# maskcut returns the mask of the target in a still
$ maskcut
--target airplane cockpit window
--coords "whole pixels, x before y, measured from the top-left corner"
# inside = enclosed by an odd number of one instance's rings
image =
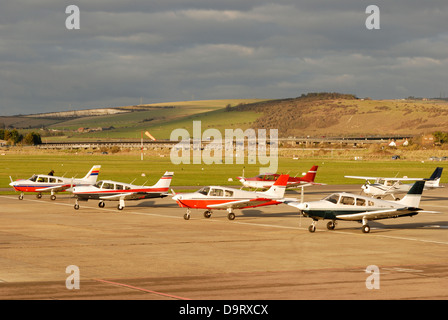
[[[358,198],[356,200],[356,205],[359,206],[365,206],[366,204],[366,200]]]
[[[59,183],[63,183],[63,180],[62,179],[58,179],[57,182]]]
[[[234,192],[230,190],[225,190],[225,197],[232,197]]]
[[[102,183],[104,182],[102,181],[98,181],[94,186],[97,188],[101,188]]]
[[[37,182],[48,182],[48,178],[42,177],[38,177]]]
[[[56,183],[57,179],[56,181],[56,178],[49,178],[49,182],[52,183]]]
[[[213,188],[210,192],[210,194],[208,195],[213,196],[223,196],[223,190],[221,189],[217,189]]]
[[[207,195],[210,189],[209,187],[204,187],[199,190],[197,192],[204,195]]]
[[[334,194],[329,196],[325,198],[323,199],[332,203],[337,204],[337,203],[339,199],[339,195],[338,194]]]
[[[119,190],[123,190],[123,185],[119,184],[116,184],[116,188],[115,189]]]
[[[340,203],[344,205],[354,205],[355,203],[355,199],[353,197],[343,196],[342,195]]]
[[[109,183],[105,182],[104,184],[103,182],[102,189],[114,189],[114,185],[113,183]]]
[[[37,175],[33,175],[29,180],[35,182],[36,181],[38,176]]]
[[[132,188],[129,186],[125,186],[125,190],[130,190]]]

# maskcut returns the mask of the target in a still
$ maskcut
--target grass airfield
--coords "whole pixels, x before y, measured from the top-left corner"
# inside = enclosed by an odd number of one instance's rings
[[[35,154],[31,153],[10,153],[0,156],[0,187],[4,193],[9,186],[11,176],[12,180],[29,178],[34,174],[46,174],[54,169],[56,176],[82,178],[93,165],[102,165],[98,180],[107,179],[128,183],[152,185],[162,176],[165,171],[174,171],[174,176],[171,187],[182,186],[227,185],[240,185],[236,178],[244,173],[245,177],[250,177],[259,174],[260,167],[269,167],[269,164],[263,165],[259,163],[247,164],[247,157],[244,164],[182,164],[176,165],[172,163],[168,154],[163,157],[145,151],[142,162],[140,152],[109,154],[89,154],[84,152],[74,153],[55,152]],[[319,166],[315,182],[340,185],[349,184],[363,184],[362,180],[344,178],[344,175],[356,175],[371,176],[428,178],[437,166],[444,166],[444,162],[391,160],[385,158],[380,160],[365,160],[359,161],[344,159],[331,159],[327,157],[313,157],[295,160],[289,157],[278,157],[278,173],[284,173],[293,176],[300,176],[314,165]],[[448,183],[448,173],[443,173],[441,183]]]

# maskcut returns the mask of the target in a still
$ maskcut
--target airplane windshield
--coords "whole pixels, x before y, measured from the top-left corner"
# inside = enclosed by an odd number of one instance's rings
[[[332,203],[337,204],[337,203],[339,199],[339,195],[338,194],[334,194],[329,196],[325,198],[323,199]]]
[[[103,182],[104,181],[101,181],[97,182],[94,186],[98,188],[101,188],[101,186]]]
[[[203,194],[203,195],[207,195],[210,189],[209,187],[204,187],[202,188],[196,192]]]
[[[37,179],[37,175],[33,175],[29,180],[35,182]]]

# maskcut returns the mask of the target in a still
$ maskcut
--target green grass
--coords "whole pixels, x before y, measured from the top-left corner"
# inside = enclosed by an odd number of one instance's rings
[[[110,115],[86,117],[68,120],[49,127],[55,129],[76,130],[81,127],[95,128],[100,127],[106,128],[112,126],[116,129],[98,132],[86,133],[72,133],[70,139],[78,140],[82,138],[99,139],[139,139],[142,131],[148,130],[158,139],[169,139],[172,131],[177,128],[191,128],[193,120],[201,120],[206,125],[219,129],[230,128],[243,128],[248,127],[250,123],[256,120],[261,114],[253,112],[224,112],[227,105],[235,106],[241,103],[249,103],[259,101],[255,99],[242,99],[238,100],[214,100],[182,102],[162,103],[150,105],[146,105],[140,108],[148,108],[148,110]],[[50,141],[65,139],[60,137],[51,137],[46,140]],[[159,108],[168,106],[173,108]]]
[[[83,177],[94,164],[102,164],[99,179],[110,179],[128,183],[135,179],[134,184],[153,185],[165,171],[174,171],[172,187],[181,186],[226,185],[239,185],[236,177],[242,175],[244,169],[246,178],[257,175],[260,167],[265,167],[269,165],[250,164],[233,164],[215,164],[211,165],[199,164],[184,164],[176,165],[172,164],[169,157],[146,156],[142,162],[139,155],[88,155],[79,153],[67,155],[63,154],[35,155],[6,155],[0,157],[0,188],[9,188],[10,176],[15,180],[21,178],[28,178],[35,174],[46,174],[51,170],[55,170],[55,175],[69,177]],[[405,176],[425,178],[429,177],[439,163],[412,161],[337,161],[319,158],[303,160],[297,160],[280,158],[278,173],[287,173],[293,176],[302,174],[315,164],[319,166],[316,182],[328,184],[363,184],[362,180],[344,178],[344,175],[368,175],[372,176],[401,177]],[[446,172],[442,177],[442,183],[446,183],[448,180]],[[230,177],[234,181],[227,181]]]

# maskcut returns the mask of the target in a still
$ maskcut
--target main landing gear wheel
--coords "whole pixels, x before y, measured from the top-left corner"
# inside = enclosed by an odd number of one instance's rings
[[[98,204],[98,205],[100,208],[104,208],[105,207],[105,203],[102,201],[101,200]]]
[[[368,225],[363,225],[362,228],[362,232],[365,233],[369,233],[370,231],[370,226]]]
[[[229,220],[234,220],[235,218],[235,214],[233,212],[229,212],[227,216]]]
[[[42,198],[42,194],[40,193],[36,195],[37,200],[38,199]]]
[[[74,206],[74,209],[77,210],[79,209],[79,204],[76,203]]]
[[[53,200],[56,200],[56,196],[55,195],[51,195],[50,199],[51,197],[51,200],[55,201]]]
[[[204,217],[206,218],[210,218],[212,213],[212,211],[208,210],[207,209],[204,213]]]
[[[331,221],[327,223],[327,229],[330,230],[334,230],[336,225],[336,222],[335,221]]]

